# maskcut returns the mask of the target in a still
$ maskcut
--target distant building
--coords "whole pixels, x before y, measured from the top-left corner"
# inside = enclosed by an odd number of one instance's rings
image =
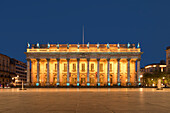
[[[169,73],[170,75],[170,47],[169,45],[166,49],[166,64],[167,68],[166,69],[167,73]]]
[[[13,83],[14,86],[22,85],[22,81],[25,83],[27,79],[27,67],[26,63],[24,63],[13,58],[12,59],[15,63],[16,76],[12,78],[14,80]]]
[[[3,87],[8,86],[11,81],[10,70],[11,72],[10,67],[10,57],[6,56],[7,55],[0,54],[0,87]]]
[[[160,63],[154,63],[146,65],[144,68],[141,68],[141,75],[140,76],[141,80],[141,84],[144,85],[148,86],[150,84],[145,84],[144,81],[143,77],[144,73],[149,73],[153,74],[153,72],[166,72],[166,64],[165,60],[161,60]],[[156,86],[155,85],[157,84],[151,84],[150,86]]]
[[[21,82],[22,80],[26,82],[26,74],[27,76],[26,67],[27,69],[26,63],[24,63],[13,58],[11,58],[5,55],[1,54],[0,55],[0,87],[6,87],[10,85],[12,82],[15,85],[21,85]]]
[[[143,72],[143,74],[147,72],[147,73],[151,73],[156,71],[161,72],[166,72],[166,64],[164,60],[161,60],[160,63],[154,63],[146,65],[144,68],[141,68],[141,75]]]

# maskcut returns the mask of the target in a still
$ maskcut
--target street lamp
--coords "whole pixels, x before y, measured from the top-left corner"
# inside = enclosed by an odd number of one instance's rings
[[[163,79],[163,86],[164,84],[165,77],[161,78]]]

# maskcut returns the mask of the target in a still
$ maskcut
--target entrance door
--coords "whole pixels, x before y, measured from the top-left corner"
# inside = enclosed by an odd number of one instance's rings
[[[100,84],[104,84],[104,78],[102,76],[100,79]]]
[[[95,84],[94,77],[91,77],[90,80],[90,84],[93,85]]]
[[[102,86],[104,83],[104,75],[100,75],[99,81]]]
[[[63,75],[62,80],[62,82],[65,86],[67,82],[67,75]]]
[[[112,77],[114,76],[110,75],[110,84],[113,84],[113,78]]]
[[[77,82],[77,78],[73,77],[72,80],[72,84],[76,84]]]
[[[85,78],[81,78],[81,84],[85,84]]]

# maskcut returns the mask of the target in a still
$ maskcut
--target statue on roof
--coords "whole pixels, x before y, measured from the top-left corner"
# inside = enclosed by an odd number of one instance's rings
[[[78,42],[77,46],[79,50],[79,48],[80,46]]]
[[[87,47],[89,48],[89,43],[88,41]]]
[[[27,48],[30,48],[30,44],[28,42],[27,44]]]
[[[40,47],[38,42],[37,45],[38,49]]]
[[[140,48],[140,45],[138,41],[137,49],[138,48]]]
[[[69,43],[67,43],[67,49],[69,49]]]
[[[50,44],[48,42],[47,47],[50,48]]]
[[[59,50],[59,43],[57,43],[57,47]]]
[[[130,47],[130,43],[128,41],[127,47],[129,48]]]
[[[110,47],[108,42],[107,45],[108,50]]]
[[[97,48],[99,49],[99,45],[100,46],[98,42],[97,44]]]
[[[119,42],[117,45],[118,48],[120,48]]]

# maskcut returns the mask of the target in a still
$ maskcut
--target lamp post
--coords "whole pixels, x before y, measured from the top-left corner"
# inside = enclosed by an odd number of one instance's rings
[[[164,84],[165,77],[161,78],[163,79],[163,86]]]

